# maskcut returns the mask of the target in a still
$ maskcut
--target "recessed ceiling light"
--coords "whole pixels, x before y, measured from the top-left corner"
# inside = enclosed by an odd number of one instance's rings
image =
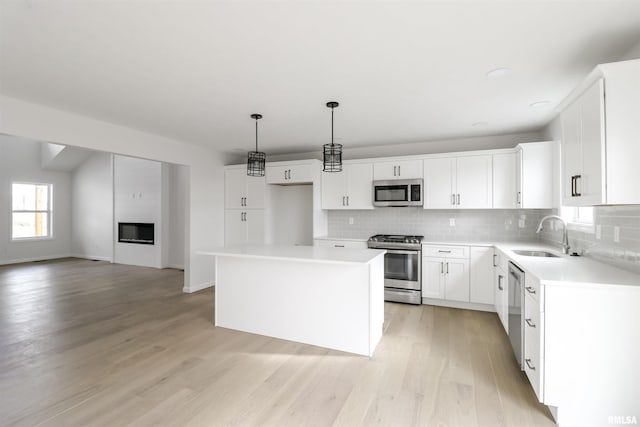
[[[473,127],[480,128],[485,127],[489,124],[486,122],[476,122],[472,124]]]
[[[549,105],[550,103],[550,101],[546,100],[542,101],[539,101],[531,103],[529,106],[536,109],[545,107]]]
[[[507,68],[496,68],[486,73],[487,77],[494,78],[505,76],[511,72],[511,69]]]

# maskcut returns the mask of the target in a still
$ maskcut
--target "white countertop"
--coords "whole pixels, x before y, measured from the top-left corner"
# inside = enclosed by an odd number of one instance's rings
[[[314,240],[321,240],[342,241],[350,241],[363,242],[367,242],[369,238],[354,238],[336,237],[320,236],[318,237],[314,237]]]
[[[612,285],[635,286],[640,289],[640,275],[608,264],[603,263],[588,257],[576,257],[562,254],[556,246],[540,243],[499,242],[494,245],[527,273],[531,274],[547,285],[557,284],[583,286],[588,284],[597,285]],[[514,254],[513,249],[543,250],[555,253],[559,257],[536,257]]]
[[[375,249],[360,249],[340,248],[309,246],[293,246],[265,245],[263,246],[248,246],[226,247],[214,248],[210,250],[197,252],[202,255],[223,256],[230,256],[252,258],[261,258],[285,260],[298,261],[307,261],[331,263],[359,264],[368,263],[377,257],[383,255],[387,251]]]

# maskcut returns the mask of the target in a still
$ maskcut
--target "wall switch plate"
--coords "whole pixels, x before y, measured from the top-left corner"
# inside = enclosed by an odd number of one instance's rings
[[[614,242],[619,243],[620,239],[620,233],[619,226],[614,226],[613,231],[613,238]]]
[[[449,226],[454,227],[455,227],[455,218],[449,218]]]
[[[354,223],[354,219],[353,217],[349,217],[349,221],[348,219],[349,225],[353,225]]]
[[[595,233],[596,235],[596,239],[601,239],[601,226],[599,223],[596,227]]]

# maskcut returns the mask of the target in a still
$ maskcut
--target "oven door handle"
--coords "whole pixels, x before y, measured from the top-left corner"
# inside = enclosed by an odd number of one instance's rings
[[[419,253],[419,251],[415,250],[416,251],[407,250],[387,249],[386,248],[387,253],[394,254],[416,255],[420,254]]]

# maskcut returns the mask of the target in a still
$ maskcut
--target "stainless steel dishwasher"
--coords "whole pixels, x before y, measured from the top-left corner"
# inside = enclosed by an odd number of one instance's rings
[[[523,292],[525,281],[525,274],[523,270],[519,268],[516,264],[509,262],[508,267],[508,334],[516,359],[522,371],[523,351],[524,347],[523,342],[524,296]]]

